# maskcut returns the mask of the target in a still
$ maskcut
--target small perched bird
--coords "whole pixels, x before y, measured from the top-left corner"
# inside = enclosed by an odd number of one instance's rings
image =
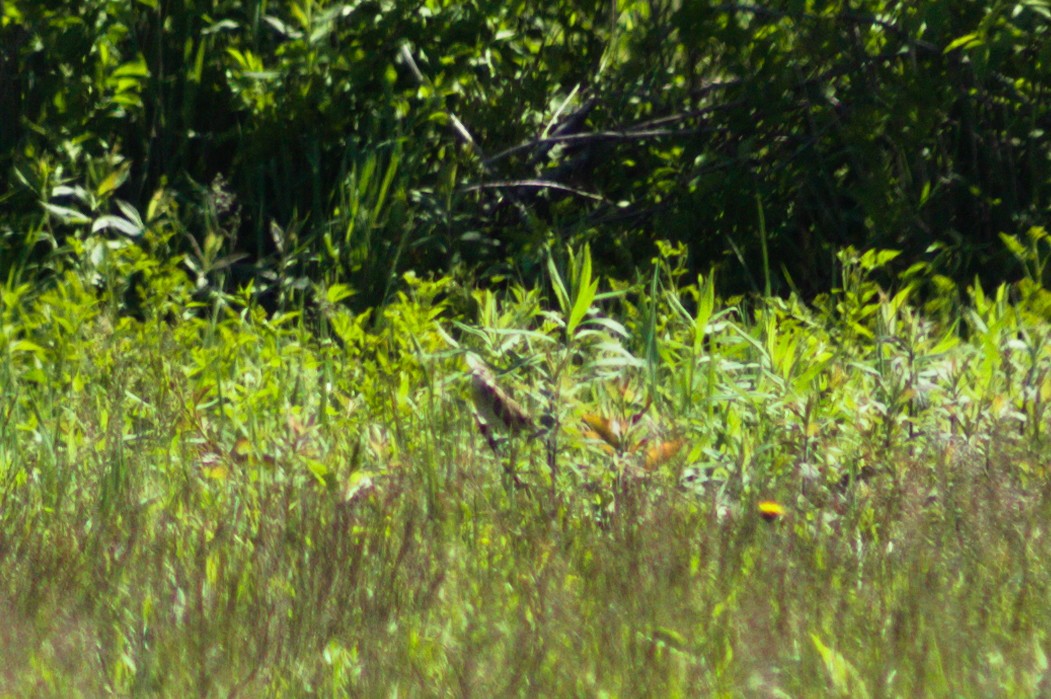
[[[471,370],[472,398],[480,427],[484,424],[482,430],[491,443],[493,441],[485,428],[505,430],[511,434],[517,434],[524,430],[533,426],[532,420],[522,407],[501,388],[497,384],[494,376],[484,362],[474,355],[467,354],[467,362]]]
[[[498,430],[503,430],[514,436],[533,426],[532,420],[522,407],[502,389],[498,386],[492,373],[480,358],[468,353],[466,359],[471,371],[471,386],[475,420],[480,432],[494,453],[500,452],[500,442],[494,433]],[[515,467],[517,448],[513,443],[504,470],[506,476],[505,485],[509,491],[524,488],[525,484],[518,477]]]

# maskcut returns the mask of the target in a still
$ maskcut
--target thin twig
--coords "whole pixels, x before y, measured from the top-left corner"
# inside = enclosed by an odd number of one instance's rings
[[[456,133],[475,153],[480,159],[484,167],[486,163],[484,155],[477,143],[460,119],[454,113],[446,111],[447,115]],[[422,85],[433,88],[433,86],[419,68],[412,55],[407,43],[403,43],[400,49],[401,56],[418,82]]]
[[[462,187],[457,191],[478,191],[483,189],[500,188],[515,188],[524,187],[542,189],[551,189],[568,192],[575,195],[609,204],[613,203],[601,195],[573,188],[554,181],[534,179],[517,180],[494,182],[487,182],[468,185]]]
[[[716,132],[722,130],[718,128],[712,129],[692,128],[688,129],[646,129],[611,131],[604,131],[554,136],[531,140],[509,148],[497,153],[485,160],[485,165],[491,165],[500,160],[524,151],[528,151],[558,144],[571,144],[575,145],[606,141],[636,141],[648,139],[681,136],[709,131]],[[690,118],[687,114],[664,118],[669,123],[674,120],[681,121]]]

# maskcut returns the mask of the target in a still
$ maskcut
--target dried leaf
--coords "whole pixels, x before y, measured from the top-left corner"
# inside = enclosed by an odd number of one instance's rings
[[[610,420],[598,414],[589,413],[582,416],[582,420],[591,430],[593,434],[618,451],[622,450],[624,446],[623,441],[624,434],[623,423],[617,420]]]
[[[667,441],[658,442],[651,446],[647,449],[643,466],[644,470],[648,471],[652,471],[659,467],[674,457],[685,443],[684,439],[676,439]]]

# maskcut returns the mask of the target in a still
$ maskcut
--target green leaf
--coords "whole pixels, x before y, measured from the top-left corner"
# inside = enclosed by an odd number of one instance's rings
[[[591,281],[592,272],[590,251],[589,246],[585,245],[582,259],[580,263],[580,270],[573,291],[575,295],[567,322],[566,329],[567,336],[572,337],[576,329],[590,308],[598,289],[598,281]]]
[[[11,352],[29,352],[39,357],[43,357],[46,353],[45,348],[35,343],[28,340],[23,339],[15,342],[11,345]]]
[[[108,174],[96,188],[96,195],[99,197],[104,197],[120,187],[127,179],[131,168],[126,164],[122,164],[122,166],[115,169]]]
[[[949,53],[958,48],[968,49],[984,44],[984,39],[977,33],[971,33],[960,37],[951,42],[944,50],[944,53]]]
[[[74,225],[85,225],[92,222],[90,218],[78,210],[49,203],[44,203],[43,206],[49,213],[57,218],[63,223]]]
[[[563,314],[568,314],[570,309],[570,302],[568,292],[555,264],[553,256],[548,252],[547,264],[549,277],[558,302]]]
[[[1003,243],[1017,260],[1024,264],[1027,260],[1028,252],[1023,243],[1015,235],[1009,235],[1005,233],[1001,233],[1000,238]]]
[[[117,216],[109,215],[104,215],[94,220],[91,229],[92,234],[103,230],[112,229],[130,237],[137,237],[143,234],[143,227],[125,219]]]
[[[841,696],[866,697],[870,695],[862,678],[855,667],[841,654],[823,643],[817,635],[812,633],[811,636],[812,642],[822,659],[836,694]]]
[[[354,295],[355,291],[349,286],[345,284],[334,284],[325,290],[325,299],[330,304],[337,304],[346,299]]]

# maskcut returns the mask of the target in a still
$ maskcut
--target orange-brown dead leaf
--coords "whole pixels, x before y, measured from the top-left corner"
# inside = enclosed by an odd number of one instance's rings
[[[598,414],[589,413],[582,416],[582,420],[591,430],[591,434],[599,438],[615,450],[619,451],[623,449],[624,428],[621,422],[617,420],[610,420]]]
[[[674,457],[685,443],[684,439],[674,439],[655,443],[646,450],[643,466],[644,470],[648,471],[652,471],[659,467]]]

